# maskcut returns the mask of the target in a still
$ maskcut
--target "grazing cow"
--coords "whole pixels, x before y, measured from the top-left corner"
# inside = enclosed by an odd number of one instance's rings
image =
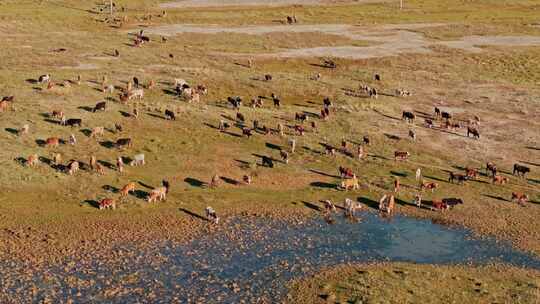
[[[507,183],[509,182],[509,178],[499,175],[495,175],[494,177],[493,175],[492,182],[494,184],[498,184],[502,185]]]
[[[363,143],[366,145],[370,145],[370,138],[367,136],[363,136]]]
[[[212,223],[217,225],[219,222],[219,216],[218,218],[216,211],[211,207],[209,206],[205,208],[205,214],[208,220],[212,222]]]
[[[511,198],[512,202],[516,202],[520,204],[520,205],[524,205],[525,202],[528,202],[529,198],[528,195],[522,193],[516,192],[512,192],[512,196]]]
[[[47,138],[45,142],[45,146],[50,147],[58,147],[60,143],[60,139],[56,137],[50,137],[52,138]]]
[[[40,83],[44,83],[49,82],[51,78],[49,74],[45,74],[38,77],[38,82]]]
[[[417,181],[421,181],[422,177],[422,175],[421,168],[417,168],[415,175],[416,182]]]
[[[104,127],[94,127],[91,132],[90,137],[93,138],[94,138],[99,135],[99,136],[103,136],[104,134]]]
[[[206,95],[208,94],[208,90],[206,86],[204,85],[197,85],[196,90],[196,92],[202,95]]]
[[[403,111],[402,116],[402,120],[406,120],[407,122],[414,123],[416,116],[415,114],[409,111]]]
[[[37,154],[33,154],[28,157],[26,161],[26,165],[29,167],[32,167],[38,164],[39,159]]]
[[[427,128],[433,128],[433,123],[432,119],[430,119],[426,118],[425,120],[425,124]]]
[[[0,101],[0,113],[7,111],[9,107],[9,105],[8,101]]]
[[[273,93],[271,95],[271,99],[272,97],[274,107],[280,108],[279,107],[281,106],[281,102],[279,98]]]
[[[273,168],[274,166],[273,160],[270,157],[264,156],[262,158],[262,165],[270,168]]]
[[[497,168],[495,164],[491,162],[487,162],[489,163],[486,163],[486,175],[490,175],[487,173],[490,172],[492,176],[495,176],[497,173]]]
[[[226,131],[230,127],[229,123],[226,122],[222,120],[221,119],[218,127],[218,129],[222,132]]]
[[[252,183],[252,177],[249,175],[244,175],[243,178],[244,183],[248,185]]]
[[[437,210],[444,211],[449,209],[450,207],[450,206],[442,201],[437,201],[433,200],[432,203],[431,210]]]
[[[323,66],[327,68],[331,68],[333,69],[337,67],[337,65],[334,61],[329,59],[325,59],[323,62]]]
[[[477,169],[471,168],[466,168],[466,174],[467,178],[475,180],[477,179],[479,174]]]
[[[336,206],[329,200],[324,200],[323,203],[324,203],[325,211],[326,212],[333,213],[331,212],[336,212]]]
[[[364,150],[363,146],[359,145],[358,144],[357,151],[357,155],[358,159],[362,159],[364,155]]]
[[[475,139],[480,139],[480,135],[478,129],[470,127],[467,127],[467,136],[468,138],[471,134]]]
[[[513,171],[513,175],[516,175],[525,178],[525,175],[530,172],[530,168],[522,165],[516,164],[514,164]]]
[[[336,152],[335,148],[334,148],[330,146],[325,146],[325,154],[327,155],[336,156]]]
[[[115,146],[118,148],[123,148],[121,147],[127,146],[129,148],[133,147],[132,146],[132,139],[130,138],[121,138],[116,141]]]
[[[282,159],[282,161],[286,164],[290,163],[289,162],[289,156],[288,152],[282,150],[280,151],[280,155]]]
[[[428,189],[426,190],[431,190],[433,194],[433,192],[440,186],[437,183],[433,182],[426,182],[421,184],[421,190]]]
[[[395,161],[399,160],[402,161],[409,159],[410,153],[406,151],[395,151],[394,156]]]
[[[173,111],[166,109],[165,112],[165,116],[167,120],[174,120],[176,119],[175,114]]]
[[[108,209],[116,209],[116,204],[114,199],[106,198],[104,199],[102,199],[99,203],[99,210]]]
[[[239,112],[237,112],[236,115],[236,120],[241,123],[244,123],[245,122],[245,118],[243,114]]]
[[[106,109],[106,102],[104,101],[102,102],[98,102],[93,109],[93,112],[95,112],[99,110],[100,111],[105,111]]]
[[[415,194],[413,202],[417,207],[421,207],[422,205],[422,198],[421,194],[417,193],[418,194]]]
[[[269,74],[265,74],[264,77],[265,81],[271,81],[272,79],[272,75]]]
[[[145,165],[145,154],[141,153],[140,154],[136,154],[133,159],[130,163],[130,166],[140,166]]]
[[[68,167],[68,173],[69,175],[73,175],[75,173],[79,170],[79,162],[74,160],[70,162],[67,167]]]
[[[123,162],[123,158],[120,156],[119,156],[116,161],[116,166],[119,172],[122,173],[123,171],[124,164]]]
[[[227,98],[228,102],[232,105],[234,109],[238,110],[241,107],[242,103],[242,98],[238,96],[234,96],[236,97],[229,97]]]
[[[455,172],[450,172],[448,181],[452,183],[454,183],[454,181],[457,181],[458,184],[462,184],[469,179],[469,177],[465,175],[461,174],[453,173]]]
[[[354,174],[353,177],[349,179],[342,180],[341,184],[341,188],[345,190],[349,190],[350,189],[354,190],[359,189],[359,182],[356,176]]]
[[[332,103],[329,97],[324,97],[323,100],[323,104],[324,108],[328,108],[332,106]]]
[[[351,168],[347,168],[340,166],[339,169],[338,168],[341,178],[353,178],[354,174],[352,169]]]
[[[95,170],[98,174],[103,175],[105,174],[104,170],[101,164],[97,163],[95,165]]]
[[[72,119],[66,119],[68,120],[63,119],[61,124],[65,126],[69,126],[72,127],[76,126],[81,127],[82,125],[82,119],[70,118]]]
[[[378,97],[378,92],[376,88],[370,88],[368,92],[370,98],[373,98],[377,99]]]
[[[187,98],[188,98],[188,103],[199,103],[200,101],[200,94],[196,92],[193,92],[189,94]]]
[[[134,182],[131,182],[127,184],[120,190],[120,193],[121,197],[127,196],[129,193],[135,191],[136,185]]]
[[[348,198],[346,198],[344,203],[345,215],[348,217],[354,217],[357,210],[361,209],[361,205],[356,203],[352,200]]]
[[[0,101],[14,102],[12,101],[14,101],[14,97],[16,96],[12,95],[10,96],[6,96],[2,97],[2,99]]]
[[[442,118],[447,120],[447,121],[451,119],[452,117],[452,115],[450,113],[446,112],[441,112],[441,116]]]
[[[161,201],[166,199],[167,189],[166,187],[160,187],[153,189],[149,194],[147,198],[148,203],[156,202]]]
[[[210,184],[209,183],[210,188],[217,188],[219,186],[220,182],[220,176],[218,174],[214,174],[212,178]]]
[[[135,98],[139,99],[143,99],[144,97],[144,90],[142,89],[136,89],[131,91],[130,91],[127,96],[127,99],[130,100]]]
[[[51,116],[54,118],[60,119],[66,116],[64,114],[63,111],[59,110],[53,110]]]
[[[303,136],[305,131],[304,127],[303,127],[299,125],[295,125],[294,130],[295,128],[295,131],[299,134],[297,135]]]
[[[74,134],[70,134],[68,141],[69,144],[71,145],[75,145],[77,141],[76,142],[76,138]]]
[[[435,117],[438,118],[441,116],[441,112],[439,108],[438,107],[434,107]]]
[[[121,124],[117,123],[114,124],[115,129],[115,133],[118,132],[122,132],[123,130],[123,128]]]
[[[392,214],[395,207],[395,202],[394,195],[389,194],[385,194],[379,201],[379,210],[382,212],[389,213],[387,214]]]
[[[304,113],[295,113],[295,120],[298,121],[302,122],[302,123],[306,121],[307,119],[308,121],[308,116]]]
[[[416,141],[416,132],[413,130],[409,130],[408,134],[410,138],[414,141]]]
[[[457,205],[462,204],[464,203],[462,199],[456,198],[443,198],[442,201],[445,204],[451,208],[452,208]]]
[[[250,138],[252,135],[252,130],[248,128],[242,128],[242,134],[247,137]]]

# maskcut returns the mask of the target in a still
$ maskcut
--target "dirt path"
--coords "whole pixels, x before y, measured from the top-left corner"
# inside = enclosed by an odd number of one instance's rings
[[[477,53],[483,50],[478,46],[540,46],[540,36],[468,36],[452,41],[434,41],[427,39],[423,34],[412,31],[419,28],[442,26],[446,24],[416,24],[388,25],[375,28],[370,28],[341,24],[311,25],[285,25],[263,26],[227,27],[212,25],[205,26],[185,25],[178,24],[151,28],[146,31],[151,34],[169,36],[185,33],[197,33],[208,34],[229,33],[255,35],[262,35],[272,33],[300,33],[315,32],[325,34],[343,36],[356,41],[367,41],[373,44],[368,46],[332,46],[292,49],[288,49],[281,52],[260,54],[257,56],[270,57],[334,57],[356,59],[363,59],[392,56],[408,53],[429,53],[434,51],[429,47],[441,45],[448,47]]]
[[[331,4],[350,3],[354,1],[310,0],[271,0],[267,1],[255,0],[230,0],[226,1],[220,0],[185,0],[179,1],[167,2],[159,5],[162,8],[175,8],[210,7],[244,6],[274,6],[297,5],[314,5]],[[381,0],[357,0],[353,2],[358,4],[362,3],[371,3],[384,2]]]

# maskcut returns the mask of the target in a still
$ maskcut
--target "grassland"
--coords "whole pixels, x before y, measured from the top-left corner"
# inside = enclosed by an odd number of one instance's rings
[[[539,299],[539,287],[538,272],[502,266],[485,266],[481,267],[459,266],[443,266],[421,265],[398,263],[344,266],[326,271],[311,278],[295,282],[292,286],[289,303],[370,303],[374,302],[397,303],[511,303],[537,303]]]
[[[210,204],[224,216],[255,214],[260,216],[311,215],[301,202],[354,197],[369,205],[390,188],[395,175],[407,186],[400,194],[398,212],[471,228],[478,233],[510,240],[523,249],[540,254],[540,232],[535,222],[540,217],[539,172],[539,47],[485,47],[482,53],[474,54],[438,46],[431,54],[410,54],[366,60],[335,59],[339,68],[331,70],[317,66],[319,58],[258,58],[253,69],[242,66],[248,58],[222,54],[267,52],[284,48],[346,45],[351,41],[328,35],[179,35],[162,44],[158,36],[142,48],[134,48],[127,33],[144,27],[178,23],[235,26],[254,24],[272,25],[293,10],[303,24],[355,24],[371,26],[395,23],[445,22],[453,25],[419,30],[432,40],[447,40],[469,35],[538,35],[536,8],[540,8],[535,1],[442,1],[408,1],[406,10],[397,13],[394,3],[266,8],[221,8],[170,10],[164,18],[154,17],[161,12],[154,1],[119,1],[130,21],[119,28],[101,21],[107,16],[90,12],[94,5],[81,1],[43,1],[40,6],[28,1],[10,1],[0,4],[0,34],[5,42],[0,52],[0,95],[16,95],[12,110],[0,114],[0,153],[2,194],[0,198],[0,253],[39,262],[62,259],[80,251],[105,250],[117,242],[160,238],[180,240],[192,237],[207,225],[182,210],[200,213]],[[228,95],[268,96],[275,91],[285,104],[280,108],[242,109],[249,121],[256,119],[274,129],[278,122],[293,124],[294,111],[319,112],[324,95],[334,99],[337,109],[328,122],[316,121],[318,127],[299,138],[290,129],[286,137],[257,135],[250,139],[219,132],[213,128],[224,115],[235,117],[224,101]],[[478,114],[482,119],[482,139],[477,141],[463,137],[463,130],[455,134],[415,126],[419,139],[415,144],[406,138],[410,126],[398,120],[402,110],[411,109],[431,113],[434,104],[442,105],[464,120]],[[62,153],[64,160],[77,159],[86,163],[92,154],[105,163],[114,164],[115,158],[145,152],[148,164],[143,167],[127,167],[124,175],[108,168],[104,176],[85,171],[69,176],[42,163],[36,168],[24,167],[15,159],[35,153],[49,159],[54,151]],[[134,180],[142,192],[159,185],[163,178],[172,181],[172,190],[166,202],[150,206],[135,195],[123,200],[116,212],[100,211],[92,204],[101,198],[119,196],[111,190]],[[441,183],[441,190],[424,196],[428,199],[461,196],[467,203],[447,213],[438,213],[408,205],[416,191],[413,171],[422,166],[425,178]],[[484,182],[471,182],[461,186],[446,183],[447,171],[468,166],[482,167],[486,161],[495,161],[512,180],[509,185],[497,186]],[[112,84],[123,87],[133,76],[158,82],[157,88],[147,91],[145,99],[125,106],[97,89],[104,74]],[[43,114],[62,108],[68,117],[83,118],[85,130],[98,125],[111,128],[116,121],[126,127],[122,136],[108,132],[98,141],[87,137],[80,129],[59,126],[46,120]],[[358,143],[364,135],[369,135],[374,143],[366,149],[371,156],[360,162],[341,155],[334,159],[324,155],[321,141],[338,146],[342,138]],[[174,77],[209,86],[209,93],[200,104],[187,104],[165,93]],[[357,88],[360,83],[375,85],[388,94],[400,86],[414,92],[412,97],[398,99],[389,95],[373,100],[345,95],[343,88]],[[299,146],[289,165],[278,163],[274,169],[249,165],[261,161],[256,155],[280,156],[277,148],[285,148],[288,137],[297,137]],[[363,186],[359,192],[349,193],[335,190],[337,166],[347,165],[359,173]],[[74,80],[80,73],[84,83],[66,88],[59,85],[51,90],[26,81],[51,72],[55,81]],[[204,186],[215,173],[238,181],[247,173],[255,175],[254,185],[240,186],[226,183],[214,190]],[[56,149],[38,147],[36,140],[54,136],[66,138],[72,133],[79,139],[76,146],[63,145]],[[120,137],[133,137],[134,147],[123,152],[105,147],[98,142],[113,141]],[[507,174],[518,160],[533,168],[527,179],[518,179]],[[528,192],[532,202],[522,207],[508,201],[512,191]],[[113,99],[104,113],[92,113],[82,109],[108,97]],[[410,162],[396,164],[392,159],[394,150],[408,150],[413,155]],[[26,123],[30,124],[30,133],[22,138],[9,131]],[[179,118],[173,122],[161,118],[165,109],[177,110]],[[136,107],[143,112],[138,119],[124,117],[119,111],[130,112]],[[271,82],[253,80],[268,72],[275,77]],[[371,80],[374,72],[384,75],[381,84]],[[321,82],[308,80],[314,73],[322,73]],[[116,48],[122,54],[118,59],[110,55]],[[151,21],[143,20],[145,14],[155,14]],[[58,48],[67,48],[65,53],[52,52]],[[390,139],[387,134],[399,136],[400,140]],[[237,127],[231,133],[242,134]]]

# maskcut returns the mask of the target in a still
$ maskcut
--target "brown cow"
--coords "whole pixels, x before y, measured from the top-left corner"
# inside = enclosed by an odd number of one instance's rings
[[[347,190],[351,189],[354,190],[359,189],[359,183],[357,178],[354,174],[353,177],[349,179],[346,179],[341,182],[341,188]]]
[[[493,175],[492,183],[494,184],[498,184],[502,185],[507,183],[509,182],[509,178],[499,175],[495,175],[494,177]]]
[[[121,197],[127,196],[129,193],[135,191],[136,184],[133,182],[131,182],[127,184],[120,190],[120,193]]]
[[[28,157],[26,161],[26,164],[28,167],[32,167],[38,164],[38,158],[37,154],[33,154]]]
[[[45,142],[45,146],[50,147],[58,147],[60,143],[60,139],[56,137],[50,137],[52,138],[47,138]]]
[[[149,203],[154,202],[161,201],[166,199],[167,188],[165,187],[160,187],[153,189],[149,194],[147,200]]]
[[[441,201],[437,201],[433,200],[432,203],[431,210],[437,210],[444,211],[449,209],[450,207],[449,205]]]
[[[517,202],[521,205],[524,205],[525,202],[528,202],[529,198],[528,195],[522,193],[516,192],[512,192],[512,196],[511,200],[514,202],[518,201]]]
[[[94,127],[91,132],[90,137],[93,138],[94,138],[99,135],[102,136],[104,135],[104,127]]]
[[[466,168],[466,175],[469,179],[473,179],[476,180],[478,176],[478,170],[473,168]]]
[[[433,182],[426,182],[421,184],[421,190],[428,189],[426,190],[431,190],[432,192],[433,193],[435,189],[436,189],[440,186],[437,183]]]
[[[5,101],[0,101],[0,113],[1,113],[8,110],[9,105],[7,101],[3,100]]]
[[[385,212],[389,214],[393,213],[393,212],[395,205],[394,196],[390,194],[385,194],[379,201],[379,209],[381,212]]]
[[[452,183],[456,180],[458,184],[462,184],[469,179],[469,177],[465,175],[459,174],[452,172],[450,172],[448,181]]]
[[[395,161],[400,160],[400,161],[407,160],[410,155],[410,153],[406,151],[395,151],[394,155]]]
[[[99,203],[99,208],[100,210],[105,209],[116,209],[116,203],[114,199],[106,198],[104,199],[102,199]]]

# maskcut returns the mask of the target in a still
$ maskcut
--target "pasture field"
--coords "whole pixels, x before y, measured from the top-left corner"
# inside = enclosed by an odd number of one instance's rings
[[[392,190],[396,176],[402,183],[395,212],[448,225],[464,226],[480,236],[491,236],[510,242],[520,249],[540,256],[540,18],[538,1],[497,1],[406,0],[401,12],[394,1],[329,2],[267,6],[256,1],[247,6],[176,7],[162,6],[165,1],[115,0],[119,22],[108,22],[99,2],[57,0],[29,1],[0,1],[0,97],[15,95],[7,110],[0,113],[0,186],[0,255],[4,261],[25,261],[34,265],[49,265],[88,255],[104,256],[118,244],[133,243],[143,246],[156,240],[185,241],[216,229],[202,218],[205,207],[211,206],[225,219],[246,216],[300,220],[321,215],[305,202],[321,206],[320,200],[330,199],[340,204],[346,198],[356,199],[366,208],[377,208],[379,198]],[[367,279],[356,273],[358,265],[345,272],[368,285],[399,277],[390,269],[405,268],[414,273],[411,284],[417,284],[425,271],[437,280],[451,275],[462,276],[469,268],[405,265],[368,269],[374,276]],[[439,183],[439,189],[422,193],[425,202],[451,197],[461,198],[465,203],[443,213],[416,206],[411,201],[419,191],[414,172],[420,167],[425,181]],[[245,103],[240,110],[250,128],[253,120],[272,129],[285,124],[285,135],[256,133],[248,140],[234,121],[236,112],[227,101],[228,96],[242,96]],[[92,154],[104,168],[104,176],[84,168],[71,176],[50,166],[53,153],[61,153],[65,165],[71,158],[87,165]],[[199,103],[188,103],[174,94],[174,78],[182,78],[192,85],[204,84],[209,89]],[[145,90],[144,99],[120,103],[119,93],[135,75],[145,85],[154,80],[157,86]],[[423,119],[433,117],[434,105],[452,114],[463,127],[457,130],[426,127]],[[510,268],[500,273],[489,267],[471,270],[480,278],[502,285],[495,274],[507,276],[510,282],[520,282],[532,272]],[[339,147],[344,138],[353,152],[367,135],[372,143],[364,148],[367,156],[360,160],[338,152],[334,158],[325,154],[324,144]],[[360,190],[345,191],[335,188],[340,182],[338,166],[351,167],[361,182]],[[166,201],[149,205],[144,197],[164,180],[172,183]],[[449,172],[463,172],[466,167],[479,169],[480,177],[460,185],[447,182]],[[114,169],[117,157],[131,157],[139,153],[146,154],[146,166],[126,166],[122,174]],[[510,183],[495,186],[485,174],[486,162],[494,162]],[[61,126],[49,113],[61,109],[68,118],[82,118],[82,127]],[[62,144],[55,149],[38,145],[51,136],[67,140],[71,133],[78,139],[76,145]],[[353,287],[336,282],[340,279],[330,271],[330,288],[338,300]],[[303,136],[296,135],[294,115],[299,111],[311,116]],[[480,140],[466,136],[466,123],[475,116],[480,117]],[[535,301],[525,286],[492,297],[498,301],[508,301],[509,292],[519,293],[525,301]],[[280,150],[287,150],[289,139],[296,138],[297,146],[287,165],[280,161]],[[318,119],[324,96],[334,103],[328,120]],[[98,210],[97,203],[104,198],[118,199],[117,210]],[[298,294],[320,302],[318,282]],[[133,47],[134,36],[142,29],[152,40],[141,47]],[[120,150],[110,145],[118,138],[132,137],[134,146]],[[120,200],[118,190],[129,182],[136,182],[136,192]],[[523,179],[511,174],[515,162],[532,169]],[[360,84],[378,88],[379,98],[368,98],[359,88]],[[522,206],[510,200],[513,191],[527,194],[530,200]],[[434,303],[448,295],[431,285],[423,292],[432,294]],[[259,95],[267,97],[262,108],[250,108],[248,100]],[[55,86],[50,89],[36,81],[41,74],[50,74]],[[414,111],[418,117],[412,125],[401,120],[402,111]],[[38,166],[28,168],[23,161],[33,153],[41,157]],[[409,151],[409,161],[394,162],[394,150]],[[105,135],[91,139],[88,132],[96,126],[106,127]],[[113,94],[101,92],[102,77],[117,88]],[[276,159],[274,169],[261,166],[262,155]],[[107,100],[106,111],[91,112],[96,102]],[[216,129],[221,119],[233,125],[226,133]],[[300,23],[284,26],[285,16],[295,14]],[[214,174],[222,176],[219,188],[208,187]],[[280,96],[282,107],[272,107],[271,92]],[[407,89],[413,96],[395,97],[395,89]],[[165,109],[176,112],[176,121],[164,119]],[[329,56],[338,66],[332,69],[321,64]],[[29,134],[17,135],[17,130],[28,123]],[[244,185],[242,176],[253,175],[253,184]],[[417,133],[416,142],[407,137],[410,129]],[[115,122],[124,126],[121,133],[114,132]],[[467,280],[451,283],[458,289]],[[265,73],[272,75],[272,81],[263,81]],[[381,81],[374,81],[374,74],[382,75]],[[136,107],[140,117],[130,115]],[[461,296],[467,300],[474,290]],[[373,296],[387,296],[382,290]]]

